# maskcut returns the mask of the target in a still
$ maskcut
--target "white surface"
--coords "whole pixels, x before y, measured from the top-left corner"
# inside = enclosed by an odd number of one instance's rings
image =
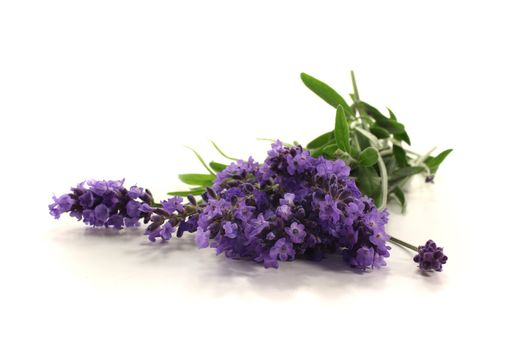
[[[517,140],[523,131],[524,31],[523,12],[515,2],[444,2],[430,6],[418,2],[357,4],[324,1],[322,7],[310,4],[206,2],[181,5],[169,2],[63,1],[34,2],[14,1],[0,4],[0,93],[3,233],[0,248],[2,286],[0,290],[0,347],[4,349],[31,348],[121,348],[128,347],[226,348],[413,347],[491,346],[519,348],[523,311],[523,247],[521,158]],[[84,178],[123,178],[149,188],[158,196],[179,186],[177,173],[200,171],[200,165],[182,145],[194,146],[208,159],[221,160],[207,142],[212,138],[234,156],[263,158],[268,144],[254,140],[259,136],[304,141],[332,128],[334,111],[302,86],[298,75],[303,70],[333,85],[341,92],[350,91],[349,69],[355,69],[362,97],[374,104],[390,106],[407,127],[416,150],[425,151],[434,145],[455,150],[439,172],[434,186],[414,182],[407,215],[392,214],[388,231],[418,245],[431,237],[444,247],[450,259],[442,273],[429,277],[418,274],[410,254],[394,246],[386,269],[360,275],[345,269],[338,258],[319,264],[303,262],[286,263],[278,270],[267,270],[256,264],[228,260],[210,250],[197,250],[189,237],[162,245],[149,244],[138,230],[116,235],[86,228],[66,217],[55,222],[46,211],[52,193],[60,194]]]

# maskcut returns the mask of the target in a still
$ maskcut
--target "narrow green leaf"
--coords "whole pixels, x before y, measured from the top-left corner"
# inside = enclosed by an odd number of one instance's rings
[[[359,158],[360,154],[360,153],[356,147],[352,146],[351,147],[350,152],[350,156],[353,158],[357,160]]]
[[[438,169],[439,166],[452,151],[452,149],[447,149],[439,154],[435,157],[430,157],[425,160],[425,163],[429,168],[432,173],[435,173]]]
[[[215,175],[215,173],[213,171],[206,163],[197,151],[190,147],[186,146],[189,149],[194,153],[201,163],[210,173],[210,174]]]
[[[227,165],[220,163],[212,161],[209,164],[209,165],[214,171],[219,172],[224,170],[225,168],[226,170]]]
[[[379,126],[384,128],[394,134],[400,134],[404,132],[404,126],[400,123],[393,119],[390,119],[386,117],[376,108],[365,102],[361,101],[356,103],[363,108],[368,115],[374,119]]]
[[[379,139],[378,141],[377,137],[370,132],[362,128],[358,127],[354,127],[353,131],[354,130],[356,131],[360,134],[367,138],[373,146],[378,147]]]
[[[405,141],[408,145],[411,145],[411,142],[409,137],[405,130],[403,133],[396,134],[395,133],[394,138],[401,141]],[[394,113],[388,108],[390,118],[394,120],[395,121],[397,121],[397,119]]]
[[[370,132],[378,138],[381,139],[385,139],[390,137],[390,132],[387,130],[381,127],[377,126],[371,126],[370,128]]]
[[[194,174],[188,173],[190,174],[181,174],[178,176],[181,181],[186,184],[191,185],[197,185],[203,187],[211,186],[215,177],[215,175],[207,174]]]
[[[408,135],[405,130],[405,132],[398,134],[394,134],[394,138],[400,141],[404,141],[409,145],[411,145],[411,141]]]
[[[406,154],[406,152],[403,148],[396,145],[394,145],[393,148],[393,153],[397,163],[401,169],[409,166]]]
[[[344,110],[346,115],[350,116],[356,114],[340,94],[338,94],[335,90],[325,83],[305,73],[301,73],[301,78],[303,82],[309,89],[320,97],[326,102],[332,106],[336,108],[340,105],[342,106]]]
[[[335,144],[329,144],[325,146],[324,147],[315,149],[311,151],[311,155],[316,158],[321,156],[325,156],[325,158],[332,159],[334,158],[334,155],[338,148],[339,147]]]
[[[406,209],[406,199],[404,193],[398,186],[394,188],[392,192],[393,196],[398,200],[402,207],[402,212],[404,213]]]
[[[372,198],[378,207],[381,203],[381,178],[377,174],[375,168],[371,167],[367,168],[363,167],[359,167],[357,170],[357,184],[362,193]]]
[[[378,160],[378,153],[376,148],[372,147],[368,147],[360,153],[359,158],[358,160],[360,165],[364,167],[368,167],[372,166],[376,164]]]
[[[390,108],[388,108],[386,109],[390,112],[389,113],[390,118],[396,121],[397,121],[397,118],[393,112]]]
[[[396,169],[391,175],[388,179],[392,182],[406,178],[412,176],[421,172],[425,169],[421,166],[416,166],[414,167],[408,167]]]
[[[234,158],[227,155],[221,150],[215,142],[211,141],[211,142],[214,147],[221,155],[227,159],[235,161],[238,159],[236,158]]]
[[[327,144],[331,141],[334,140],[334,135],[333,131],[329,131],[329,132],[323,134],[319,136],[313,140],[308,143],[306,147],[309,149],[313,149],[321,147]]]
[[[342,150],[350,154],[350,150],[349,131],[348,124],[343,107],[341,105],[337,106],[334,134],[337,146]]]
[[[184,191],[180,191],[168,192],[167,195],[172,196],[186,196],[191,194],[192,195],[200,195],[206,192],[206,188],[200,187],[196,187],[198,188],[194,188]]]

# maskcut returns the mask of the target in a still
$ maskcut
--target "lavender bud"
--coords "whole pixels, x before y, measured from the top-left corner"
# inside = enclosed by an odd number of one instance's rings
[[[196,206],[197,204],[197,202],[194,196],[190,194],[187,197],[188,201],[193,205]]]

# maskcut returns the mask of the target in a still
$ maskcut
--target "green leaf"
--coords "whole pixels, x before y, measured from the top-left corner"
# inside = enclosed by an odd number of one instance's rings
[[[214,171],[219,172],[225,169],[226,169],[227,165],[220,163],[212,161],[209,164],[209,165]]]
[[[398,186],[394,188],[392,192],[392,195],[398,200],[402,207],[402,212],[404,213],[406,209],[406,199],[404,193]]]
[[[201,163],[210,173],[210,174],[215,175],[215,174],[212,169],[208,166],[198,152],[192,148],[185,146],[189,149],[194,153]]]
[[[340,105],[337,107],[334,133],[337,146],[342,150],[350,154],[350,148],[349,133],[348,122],[347,122],[343,107]]]
[[[329,144],[325,146],[324,147],[312,150],[311,155],[314,157],[324,156],[329,159],[333,159],[334,157],[335,152],[337,151],[338,147],[336,144]]]
[[[406,152],[402,147],[395,145],[393,147],[393,153],[397,163],[401,169],[409,166],[406,154]]]
[[[211,186],[215,177],[215,175],[207,174],[194,174],[190,173],[188,174],[181,174],[178,176],[181,181],[186,184],[191,185],[197,185],[202,187]]]
[[[227,155],[221,150],[215,142],[211,141],[211,142],[214,147],[221,155],[227,159],[235,161],[238,159],[236,158],[234,158]]]
[[[379,141],[375,135],[364,129],[359,127],[354,127],[353,130],[354,130],[369,140],[371,145],[378,147],[378,143]]]
[[[356,147],[351,146],[350,152],[350,156],[355,159],[359,159],[360,153]]]
[[[438,169],[439,166],[445,159],[453,150],[454,149],[447,149],[439,154],[435,157],[428,157],[425,161],[425,163],[429,168],[432,173],[435,173]]]
[[[326,102],[332,106],[336,108],[341,104],[347,116],[355,115],[355,111],[349,106],[342,96],[338,94],[335,90],[325,83],[305,73],[301,73],[301,78],[303,82],[309,89],[320,97]]]
[[[385,139],[390,137],[390,132],[387,130],[381,127],[377,126],[371,126],[370,128],[370,132],[378,138],[381,139]]]
[[[357,184],[362,193],[368,196],[373,199],[376,205],[379,206],[381,202],[381,178],[377,174],[375,168],[371,167],[367,168],[363,167],[359,167],[357,170]]]
[[[319,136],[313,140],[308,143],[306,147],[309,149],[313,149],[318,148],[324,146],[334,139],[334,135],[333,131],[329,131],[329,132],[323,134]]]
[[[405,141],[408,145],[411,145],[411,142],[409,137],[405,130],[403,133],[397,134],[394,135],[394,138],[401,141]],[[395,121],[397,121],[397,119],[394,113],[388,108],[390,118],[394,120]]]
[[[191,194],[192,195],[200,195],[206,192],[206,188],[202,187],[196,187],[198,188],[194,188],[184,191],[180,191],[168,192],[167,195],[172,196],[187,196]]]
[[[360,165],[364,167],[368,167],[372,166],[376,164],[378,160],[378,156],[379,156],[376,148],[372,147],[368,147],[359,154],[359,158],[358,160]]]
[[[397,118],[393,112],[390,108],[388,108],[386,109],[390,112],[389,113],[390,118],[396,121],[397,121]]]
[[[363,108],[368,115],[374,119],[379,126],[384,128],[393,134],[400,134],[404,132],[404,126],[400,123],[393,119],[390,119],[386,117],[376,108],[365,102],[359,101],[357,104]]]
[[[394,134],[394,138],[400,141],[404,141],[409,145],[411,145],[411,141],[408,135],[405,130],[405,132],[398,134]]]
[[[390,175],[389,180],[392,182],[406,178],[412,176],[421,172],[425,169],[421,166],[417,166],[411,167],[413,166],[409,167],[400,168],[396,170]]]

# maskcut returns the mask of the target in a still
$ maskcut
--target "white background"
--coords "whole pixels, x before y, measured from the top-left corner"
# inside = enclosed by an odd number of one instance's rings
[[[0,347],[4,349],[33,348],[311,348],[427,348],[496,346],[509,349],[522,347],[523,303],[523,183],[521,142],[524,129],[524,12],[517,1],[364,2],[204,1],[105,1],[1,1],[0,6],[0,126],[2,239],[0,245]],[[433,237],[450,257],[442,273],[427,277],[418,273],[410,253],[394,246],[386,269],[360,274],[347,270],[337,258],[318,264],[303,262],[284,263],[279,270],[267,270],[256,264],[228,260],[210,250],[196,250],[190,236],[164,245],[150,245],[139,230],[116,234],[87,228],[67,217],[57,222],[47,214],[47,206],[53,193],[60,194],[85,178],[120,179],[148,187],[160,198],[166,191],[182,188],[176,174],[203,170],[184,145],[194,146],[209,160],[221,160],[208,141],[213,139],[233,156],[263,158],[269,143],[254,140],[259,136],[304,142],[333,127],[334,110],[302,86],[298,73],[304,71],[325,81],[341,92],[350,92],[349,69],[356,71],[361,97],[375,105],[392,107],[409,132],[415,149],[423,152],[434,146],[455,149],[440,169],[434,186],[414,181],[406,216],[393,207],[388,231],[417,245]]]

